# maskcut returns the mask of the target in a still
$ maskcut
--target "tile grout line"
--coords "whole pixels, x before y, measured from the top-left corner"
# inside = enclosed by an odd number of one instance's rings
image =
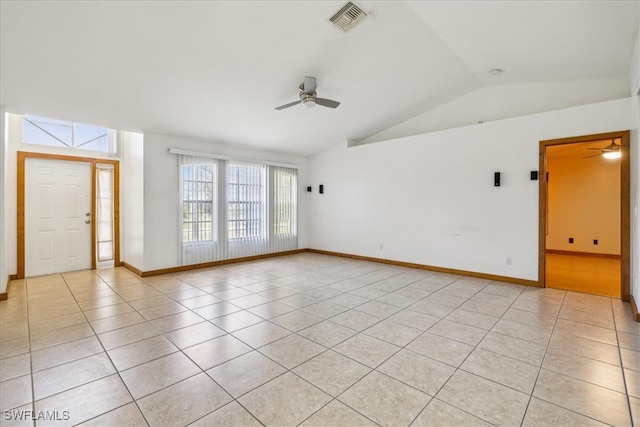
[[[316,354],[309,358],[294,366],[289,369],[283,366],[284,372],[275,377],[270,379],[265,382],[260,384],[245,392],[241,395],[239,395],[237,399],[233,396],[213,378],[209,376],[209,374],[183,352],[188,348],[198,345],[203,343],[197,343],[183,349],[183,348],[178,347],[176,351],[169,354],[173,354],[177,352],[180,352],[199,368],[199,372],[187,378],[182,379],[176,383],[165,386],[160,389],[156,390],[149,394],[152,394],[193,377],[200,374],[200,373],[204,373],[209,378],[230,396],[232,400],[226,404],[206,414],[199,418],[200,419],[205,417],[227,405],[235,401],[254,418],[256,417],[255,415],[241,404],[238,399],[255,390],[267,383],[274,380],[279,377],[289,373],[293,374],[293,375],[317,389],[322,391],[323,393],[327,393],[316,385],[305,379],[293,371],[295,369],[301,365],[321,355],[326,353],[330,350],[335,352],[334,348],[344,342],[358,335],[371,337],[372,338],[381,340],[395,346],[399,347],[397,351],[396,351],[373,368],[365,365],[369,370],[369,372],[359,379],[353,384],[344,390],[335,397],[331,395],[331,399],[324,405],[318,409],[308,417],[305,419],[308,419],[323,408],[330,404],[334,401],[337,400],[343,404],[338,398],[342,394],[344,393],[364,378],[369,375],[374,371],[378,372],[381,375],[388,377],[405,385],[413,389],[419,390],[420,392],[424,393],[423,391],[406,383],[377,370],[390,359],[397,355],[401,351],[405,350],[410,351],[407,347],[413,342],[428,332],[432,328],[438,324],[445,319],[457,323],[461,325],[467,325],[464,323],[460,323],[455,320],[447,319],[451,314],[458,310],[464,310],[480,315],[488,315],[482,312],[476,311],[472,309],[467,309],[461,308],[465,303],[469,301],[476,295],[482,292],[491,282],[487,283],[474,294],[466,298],[464,302],[456,307],[452,308],[450,312],[441,317],[434,323],[430,325],[426,330],[422,330],[422,328],[419,328],[422,332],[417,336],[412,339],[408,342],[401,346],[397,344],[391,343],[385,339],[370,335],[365,332],[375,326],[383,322],[389,321],[394,324],[407,327],[411,327],[411,326],[396,322],[390,318],[396,314],[402,312],[406,310],[413,311],[424,315],[429,316],[429,314],[411,309],[414,305],[445,289],[449,286],[454,284],[462,279],[460,277],[445,285],[439,289],[426,295],[420,297],[412,304],[408,306],[399,306],[395,304],[390,304],[385,301],[380,300],[385,297],[393,294],[403,289],[411,288],[411,284],[412,285],[427,278],[415,279],[412,281],[406,283],[399,287],[395,287],[398,285],[391,285],[383,287],[381,286],[377,288],[373,286],[377,283],[383,282],[387,280],[404,274],[405,273],[401,270],[396,271],[391,275],[387,275],[391,272],[389,271],[383,274],[379,274],[380,278],[372,282],[368,282],[363,284],[358,282],[361,286],[351,289],[347,291],[339,290],[336,288],[331,288],[331,286],[344,282],[350,282],[353,278],[346,276],[341,277],[336,280],[336,277],[332,277],[333,281],[324,283],[326,280],[319,280],[319,282],[323,282],[323,284],[314,286],[310,288],[306,287],[306,283],[302,286],[305,286],[302,291],[297,292],[293,294],[284,296],[276,299],[271,299],[264,304],[275,302],[279,302],[283,304],[287,304],[280,301],[291,296],[302,295],[307,295],[312,292],[317,290],[326,288],[335,290],[340,293],[327,297],[321,297],[315,296],[318,294],[310,295],[310,296],[318,299],[318,301],[305,305],[299,307],[291,306],[293,312],[306,313],[317,317],[322,320],[307,326],[301,329],[296,330],[292,330],[287,327],[284,327],[272,321],[275,318],[286,315],[287,313],[271,318],[266,318],[259,315],[250,311],[254,306],[244,308],[239,306],[239,312],[244,312],[249,313],[258,317],[261,319],[258,323],[251,325],[245,326],[239,329],[232,332],[223,331],[226,333],[218,337],[211,338],[213,339],[219,338],[225,335],[229,335],[234,338],[247,345],[250,349],[248,353],[244,353],[228,360],[226,360],[214,366],[219,366],[225,363],[229,362],[249,353],[255,351],[260,354],[277,364],[281,366],[282,365],[265,354],[260,351],[260,348],[264,347],[273,343],[277,342],[290,336],[295,335],[320,345],[323,349],[320,353]],[[378,302],[382,304],[388,304],[398,310],[393,313],[388,315],[381,318],[376,322],[372,324],[361,330],[354,330],[355,334],[337,343],[332,345],[332,347],[327,347],[323,344],[315,341],[300,334],[301,332],[318,324],[328,321],[341,314],[346,312],[353,311],[361,312],[367,314],[372,314],[365,311],[358,310],[359,307],[366,304],[370,303],[372,302]],[[369,296],[365,297],[363,302],[352,307],[340,306],[346,310],[344,311],[333,315],[329,317],[325,317],[325,315],[319,315],[311,310],[307,311],[305,309],[310,306],[316,304],[324,302],[328,302],[332,299],[339,296],[347,295],[351,295],[358,296],[358,294],[351,293],[360,289],[369,288],[370,286],[372,290],[376,290],[382,292],[382,294],[375,297],[372,297],[370,292]],[[280,338],[273,341],[268,342],[260,347],[254,347],[246,342],[239,338],[234,335],[236,332],[244,330],[252,327],[258,325],[263,324],[268,321],[268,324],[277,326],[285,330],[290,333],[285,337]],[[461,367],[474,351],[479,348],[480,343],[486,338],[487,334],[491,333],[496,324],[501,320],[506,318],[504,317],[507,312],[524,293],[526,288],[522,288],[518,295],[504,311],[498,319],[493,325],[490,329],[486,330],[483,336],[478,343],[475,344],[472,349],[467,355],[464,359],[457,367],[453,366],[453,373],[449,377],[436,392],[433,397],[432,395],[429,401],[418,413],[413,419],[412,422],[426,409],[431,401],[437,399],[437,395],[448,382],[455,373],[459,371],[468,372]],[[541,372],[543,363],[547,356],[549,349],[550,343],[554,333],[557,329],[557,325],[561,316],[559,310],[555,315],[554,321],[554,325],[551,330],[551,334],[548,339],[545,347],[544,356],[538,368],[538,372],[536,378],[534,382],[534,387],[529,395],[529,400],[521,421],[521,425],[524,421],[532,399],[534,390]],[[212,321],[213,320],[220,317],[224,317],[224,315],[216,317],[209,319],[204,318],[189,307],[183,306],[185,309],[184,313],[191,313],[197,315],[204,320],[195,324],[187,325],[181,327],[173,330],[172,331],[162,332],[152,323],[152,321],[143,316],[144,323],[149,324],[159,333],[158,336],[166,337],[165,333],[173,332],[181,329],[185,329],[192,326],[206,322],[208,322],[216,326]],[[31,347],[31,337],[30,332],[31,324],[27,313],[29,345],[31,374],[32,392],[32,407],[35,407],[35,386],[33,374],[33,357]],[[70,290],[76,304],[76,305],[80,306],[80,310],[83,314],[84,319],[88,322],[91,329],[94,337],[98,338],[98,335],[93,327],[93,326],[84,313],[86,313],[79,304],[76,294],[72,290],[67,280],[63,275],[63,279],[67,288]],[[360,267],[353,267],[353,268],[335,272],[333,270],[330,274],[320,275],[316,276],[312,274],[306,274],[307,278],[301,280],[301,282],[313,281],[315,276],[316,280],[322,277],[327,277],[331,276],[335,274],[344,274],[344,272],[349,270],[354,271]],[[165,290],[163,291],[156,289],[159,293],[158,294],[159,297],[161,295],[166,297],[177,304],[182,305],[181,300],[179,300],[172,295],[170,295],[181,291],[172,291],[170,292]],[[278,279],[254,279],[244,271],[240,273],[236,272],[236,273],[258,281],[245,285],[246,286],[250,286],[270,280],[276,280]],[[259,292],[265,292],[264,290],[256,292],[252,290],[248,290],[241,286],[229,285],[236,289],[240,289],[244,290],[249,293],[245,296],[257,295],[262,296]],[[619,339],[618,340],[619,333],[614,320],[614,329],[616,333],[616,339],[618,350],[618,357],[621,358],[621,351]],[[624,376],[624,368],[621,360],[620,366],[623,371],[623,381],[625,381],[625,390],[627,397],[627,404],[630,405],[630,397],[628,393],[628,389],[626,383],[626,379]],[[375,272],[381,272],[386,270],[385,268],[382,268],[371,271],[367,271],[353,277],[359,277],[366,276]],[[115,365],[109,354],[99,338],[98,339],[101,347],[105,353],[109,358],[111,365],[115,368]],[[199,287],[190,284],[187,280],[183,280],[176,277],[175,279],[190,286],[194,289],[200,290]],[[228,303],[233,305],[232,300],[245,297],[238,297],[230,299],[225,299],[213,304],[224,303]],[[120,379],[127,389],[129,393],[132,398],[131,392],[122,378],[118,369],[114,369],[118,374]],[[565,292],[562,297],[562,301],[560,304],[560,309],[564,305],[567,297],[567,292]],[[140,366],[141,364],[148,363],[166,356],[166,354],[134,366]],[[478,377],[483,378],[487,380],[506,387],[511,388],[511,387],[505,385],[487,378],[478,375]],[[362,363],[348,356],[338,352],[342,356],[359,364],[363,364]],[[110,282],[105,282],[110,289],[117,295],[121,298],[119,293],[113,288],[111,288]],[[117,408],[112,409],[102,414],[97,415],[96,417],[103,415],[116,410],[128,404],[128,403]],[[123,299],[124,302],[128,304],[132,308],[133,312],[140,314],[139,311],[131,306],[129,301]],[[498,293],[494,294],[487,292],[483,292],[489,295],[494,295],[498,297],[504,297],[504,295]],[[428,356],[417,353],[422,357],[439,362],[439,361]],[[149,338],[143,338],[132,343],[128,343],[123,345],[124,346],[135,343],[143,341]],[[453,406],[456,408],[475,417],[479,418],[479,416],[472,414],[461,409],[456,406]],[[286,287],[293,286],[296,282],[288,284],[286,284],[279,287]],[[331,266],[325,266],[320,268],[324,269],[325,268],[335,270],[335,267]],[[365,415],[356,410],[350,406],[346,405],[349,408],[366,417]],[[146,419],[139,406],[137,406],[138,410],[146,421]],[[178,313],[168,315],[160,318],[164,318],[176,315],[180,313]],[[316,264],[313,271],[315,272],[319,271]],[[123,329],[130,326],[123,326],[125,327],[116,328],[115,330]],[[575,412],[563,407],[559,406],[565,410],[575,413]],[[28,295],[24,296],[27,300],[27,311],[28,309]],[[293,273],[288,276],[292,276],[303,273]],[[211,293],[204,291],[201,292],[205,292],[205,295],[212,295]],[[341,324],[339,325],[348,329],[352,329]],[[443,292],[442,294],[445,295],[455,296]],[[154,287],[146,282],[142,282],[149,286]],[[133,398],[133,401],[137,404],[137,400]],[[532,312],[538,315],[542,315],[540,313]],[[612,304],[611,298],[608,303]],[[420,289],[422,288],[416,287],[413,289]],[[143,297],[140,300],[148,298],[147,297]],[[101,281],[106,281],[101,277]],[[194,420],[190,422],[195,422],[198,420]],[[77,290],[75,286],[73,290]],[[508,334],[504,336],[510,337]],[[490,349],[486,351],[492,352]],[[113,316],[109,316],[107,318],[111,317],[115,317]],[[256,306],[262,305],[261,303]],[[170,339],[169,342],[173,343]],[[287,275],[282,277],[288,277]],[[272,289],[278,289],[277,287]],[[149,306],[144,308],[150,308]],[[110,332],[109,330],[104,332]],[[499,332],[495,332],[495,333],[499,334]],[[203,342],[211,341],[207,340]],[[44,348],[50,348],[49,346]],[[258,422],[262,422],[259,419]],[[77,340],[71,340],[74,341],[79,341]],[[132,367],[127,369],[132,369]],[[472,375],[476,374],[470,373]],[[587,415],[579,414],[585,416]],[[121,315],[119,314],[115,316]],[[556,406],[555,404],[551,403]]]
[[[308,381],[293,371],[296,368],[302,365],[310,360],[330,351],[336,351],[331,348],[327,347],[319,343],[315,343],[323,346],[324,350],[308,359],[294,366],[290,369],[282,365],[277,361],[273,359],[266,354],[260,351],[260,348],[264,347],[270,344],[284,339],[292,335],[299,336],[304,339],[309,339],[305,337],[298,334],[301,330],[306,329],[315,325],[331,319],[332,318],[343,313],[339,313],[329,318],[323,318],[323,320],[314,324],[296,331],[293,331],[287,328],[283,329],[288,330],[291,334],[266,344],[260,347],[255,348],[241,340],[241,339],[234,336],[234,338],[238,339],[250,347],[255,351],[277,364],[283,367],[285,371],[279,375],[263,383],[244,393],[238,397],[242,397],[257,389],[263,385],[285,375],[285,374],[290,373],[305,382],[309,384],[313,387],[319,390],[323,393],[331,397],[331,399],[324,405],[320,408],[315,411],[306,418],[307,419],[311,417],[316,413],[329,404],[335,400],[343,404],[345,403],[338,400],[338,398],[330,395],[328,393],[321,389],[316,385]],[[363,365],[370,369],[370,372],[339,394],[342,394],[354,385],[363,378],[370,374],[371,372],[376,371],[376,368],[371,368],[367,365]],[[241,404],[237,399],[232,396],[232,398],[253,416],[255,417],[255,415]],[[341,355],[359,364],[363,364],[362,363],[348,356],[338,352]],[[346,341],[354,336],[364,332],[364,331],[357,331],[357,333],[351,337],[347,338],[339,343],[335,344],[334,347],[342,342]],[[368,419],[371,419],[355,409],[345,404],[345,407],[346,406]],[[364,302],[352,308],[344,307],[348,309],[344,312],[354,309],[359,306],[368,303]],[[295,308],[294,312],[295,311],[304,310],[305,305],[299,308]],[[275,325],[283,327],[275,323],[269,321],[270,319],[265,319],[265,321]],[[381,320],[373,325],[368,327],[371,327],[387,319],[388,318],[382,318]],[[231,358],[230,360],[221,363],[215,366],[219,366],[232,360]],[[246,329],[255,325],[251,325],[244,328],[238,330]],[[298,295],[303,294],[306,292],[302,292],[292,295]],[[320,301],[326,301],[331,298],[325,298]],[[388,358],[394,357],[392,356],[398,353],[396,352]],[[229,334],[233,336],[233,332],[228,332]],[[370,300],[367,302],[376,301],[374,300]],[[348,293],[344,292],[340,295]],[[363,286],[369,286],[368,284]],[[249,309],[243,309],[247,311]],[[241,357],[241,355],[235,358]],[[383,362],[377,366],[380,366]],[[283,316],[287,314],[283,314]],[[413,388],[415,387],[409,386]],[[313,340],[310,341],[314,342]],[[400,351],[401,349],[397,350]]]
[[[333,399],[336,400],[353,410],[359,413],[360,412],[343,402],[337,398],[345,393],[353,387],[360,381],[375,372],[386,377],[399,382],[410,388],[418,391],[425,394],[430,397],[429,401],[417,414],[411,421],[409,424],[413,423],[420,415],[428,405],[430,401],[436,398],[437,392],[432,396],[424,391],[419,389],[414,386],[396,378],[390,376],[385,373],[378,370],[379,366],[380,367],[396,355],[402,350],[411,351],[407,347],[434,326],[438,324],[442,320],[446,318],[445,316],[431,326],[416,337],[403,346],[397,346],[396,344],[388,343],[400,348],[392,354],[381,362],[379,363],[373,368],[367,365],[363,365],[372,370],[364,376],[341,392],[341,393]],[[457,279],[445,285],[442,288],[425,296],[415,303],[417,303],[423,300],[447,287],[455,282],[461,279]],[[365,331],[370,328],[384,321],[388,320],[389,317],[393,316],[393,314],[384,318],[383,318],[378,322],[368,327],[363,330],[358,332],[356,335],[360,334],[364,334],[366,335]],[[459,369],[454,367],[455,369],[454,371],[438,390],[441,390],[444,386],[455,373]],[[362,364],[364,363],[354,359],[349,356],[339,352],[337,353],[357,363]],[[391,293],[409,286],[410,284],[408,284],[391,292],[387,292],[386,295]],[[424,355],[419,356],[441,363],[443,363]],[[472,296],[477,294],[489,284],[487,284],[481,288],[475,293]],[[459,306],[454,308],[452,312],[459,308],[462,304]],[[351,338],[346,338],[343,342],[347,340]],[[328,350],[335,351],[332,348]],[[467,300],[468,301],[471,297],[468,297]],[[378,301],[376,299],[370,301]],[[408,307],[403,308],[408,310]],[[417,280],[411,283],[419,281]],[[357,309],[355,306],[353,309]],[[400,311],[403,311],[402,307]],[[387,342],[389,341],[381,340]]]
[[[35,414],[35,382],[33,370],[33,358],[31,340],[31,323],[29,315],[30,311],[29,302],[29,287],[28,280],[26,277],[24,280],[25,285],[25,289],[24,293],[26,309],[27,328],[29,344],[30,377],[31,379],[31,405],[33,413]],[[33,418],[32,423],[33,427],[35,427],[37,422]]]
[[[454,371],[433,396],[434,399],[437,399],[437,396],[440,392],[457,372],[460,371],[468,373],[472,375],[476,375],[467,371],[461,368],[465,362],[475,350],[479,348],[478,346],[484,339],[493,329],[498,322],[503,319],[504,315],[523,293],[525,288],[522,288],[518,295],[509,306],[505,309],[503,313],[494,324],[491,329],[486,332],[477,344],[474,345],[473,348],[455,369]],[[473,414],[464,409],[440,399],[438,400],[443,402],[464,412],[474,417],[482,420],[492,425],[491,421],[487,420],[483,418],[479,415]],[[455,309],[457,309],[473,298],[475,296],[482,292],[491,282],[490,282],[479,290],[458,307]],[[478,377],[482,378],[505,387],[509,387],[490,379],[477,375]],[[441,320],[446,318],[449,314],[444,317]],[[419,413],[413,421],[420,415]],[[524,413],[522,419],[524,421]],[[424,410],[426,407],[422,409]]]
[[[535,381],[534,381],[532,390],[531,391],[520,425],[522,427],[533,398],[534,393],[541,373],[543,368],[544,362],[547,356],[548,349],[559,318],[559,314],[561,310],[567,295],[567,291],[564,291],[561,304],[558,311],[556,314],[554,321],[554,325],[552,329],[546,344],[544,354],[539,366]]]
[[[611,307],[613,316],[613,320],[615,332],[617,347],[620,365],[621,374],[624,386],[626,400],[629,413],[629,416],[632,427],[634,424],[634,415],[631,403],[631,396],[629,392],[625,370],[622,358],[622,352],[619,337],[617,324],[616,320],[615,311],[613,308],[613,302],[610,298]],[[638,423],[640,426],[640,419]]]
[[[563,290],[564,294],[561,304],[555,319],[553,330],[545,350],[545,354],[540,366],[538,376],[544,368],[543,365],[549,351],[549,345],[553,336],[557,328],[558,321],[563,320],[570,320],[561,318],[560,315],[563,306],[565,306],[565,301],[568,295],[577,294],[573,291],[567,290]],[[539,397],[535,397],[538,399],[554,406],[578,415],[595,421],[601,423],[605,423],[605,422],[590,415],[577,412],[575,410],[567,408],[555,402],[552,402]],[[556,372],[548,370],[549,372],[553,372],[571,379],[621,394],[620,392],[593,382]],[[584,356],[584,357],[598,362],[607,363],[589,357]],[[588,338],[579,337],[590,341],[601,342],[599,341]],[[531,398],[533,398],[533,391],[535,391],[535,387],[533,388]],[[607,297],[609,301],[611,304],[611,298]],[[622,369],[622,362],[619,367]],[[577,323],[583,323],[585,322],[579,322],[573,321]],[[595,326],[589,324],[585,323],[590,326]],[[536,385],[538,380],[536,377]]]
[[[255,326],[251,325],[231,332],[224,331],[228,333],[227,334],[232,336],[251,348],[252,350],[257,352],[268,359],[282,367],[285,370],[280,374],[260,384],[245,392],[237,398],[235,397],[205,371],[205,374],[217,384],[239,405],[243,408],[254,418],[261,424],[264,425],[254,414],[239,401],[239,399],[266,384],[289,373],[293,375],[317,389],[321,392],[331,397],[331,399],[323,406],[309,415],[306,419],[312,416],[321,409],[337,399],[324,391],[314,384],[311,383],[304,378],[293,372],[293,369],[307,362],[308,360],[302,362],[292,368],[288,368],[272,358],[260,351],[260,348],[264,347],[270,344],[284,339],[292,335],[301,336],[296,332],[300,331],[292,331],[289,329],[283,328],[291,333],[285,337],[283,337],[256,348],[232,334],[235,332]],[[310,360],[331,350],[331,348],[326,347],[322,344],[316,343],[322,346],[324,350],[310,358]],[[214,367],[219,366],[250,353],[248,352],[220,363]],[[271,321],[263,318],[263,322],[257,323],[259,324],[265,322],[281,327],[283,327]],[[198,419],[201,419],[218,410],[219,408],[209,413]],[[294,308],[294,311],[302,310],[305,306],[298,308]],[[250,313],[248,309],[244,308],[242,310]],[[325,319],[315,324],[317,324],[329,319]],[[294,295],[304,294],[304,292],[301,293],[293,294]],[[307,327],[310,327],[316,325],[314,324]],[[309,339],[305,337],[301,337],[304,339]],[[232,402],[228,402],[225,406]],[[287,297],[283,297],[282,299]],[[325,299],[321,301],[327,300]],[[192,422],[198,421],[196,420]],[[306,421],[304,420],[300,422]]]
[[[404,347],[400,347],[398,351],[395,352],[384,361],[379,364],[374,368],[370,368],[368,365],[367,367],[372,370],[368,373],[375,371],[381,374],[388,377],[389,376],[385,374],[378,371],[376,369],[380,366],[404,348],[408,345],[407,343]],[[290,369],[287,368],[283,366],[286,370],[284,373],[270,380],[271,381],[280,376],[284,375],[286,372],[290,372],[303,380],[307,382],[304,378],[302,378],[294,372],[293,373],[293,369],[307,362],[308,361],[304,361]],[[349,309],[356,309],[360,306],[372,301],[377,301],[377,297],[376,299],[372,299],[366,298],[370,300],[368,301],[358,305],[351,308]],[[256,351],[260,352],[262,355],[279,364],[278,362],[272,359],[267,355],[263,353],[258,349],[254,348],[250,345],[248,346],[252,348]],[[387,318],[391,316],[386,316],[388,317],[381,318],[381,320],[372,325],[371,325],[367,328],[365,328],[365,330],[376,325],[377,324],[389,319]],[[318,354],[313,356],[310,360],[330,350],[335,351],[330,348],[325,347],[325,350]],[[461,279],[457,279],[447,284],[446,284],[436,292],[438,292],[440,290],[445,288],[451,284],[455,283],[456,281]],[[362,363],[348,356],[341,353],[337,353],[348,358],[360,364]],[[400,288],[396,289],[396,291],[405,287],[407,287],[412,283],[414,283],[419,280],[415,280],[415,281],[408,283]],[[239,355],[234,358],[216,365],[217,366],[221,365],[229,361],[237,358],[242,356],[243,355]],[[414,389],[416,388],[412,386],[396,379],[391,377],[389,377],[406,385]],[[294,307],[295,311],[301,310],[304,311],[304,307],[306,307],[307,306],[303,306],[299,308]],[[323,320],[317,323],[320,323],[324,321],[329,320],[333,317],[334,317],[340,314],[338,314]],[[299,336],[298,331],[295,331],[289,330],[291,333]],[[360,289],[360,288],[369,286],[377,282],[373,282],[369,284],[355,289]],[[488,285],[488,284],[478,290],[474,295],[478,293]],[[296,294],[290,296],[305,294],[305,292],[301,292]],[[356,335],[363,333],[364,333],[364,330],[360,331],[358,331]],[[255,325],[250,325],[246,327],[238,330],[240,330],[248,328]],[[279,339],[272,342],[277,342],[287,337],[284,337]],[[233,336],[233,332],[237,331],[233,331],[231,332],[227,332],[228,334]],[[422,299],[427,298],[427,297],[435,292],[434,292],[430,294],[422,298]],[[318,387],[311,383],[308,384],[310,384],[316,388],[318,388]],[[243,396],[248,393],[251,391],[247,391],[247,392],[243,394]],[[390,292],[385,292],[385,294],[388,294],[392,292]],[[254,390],[260,386],[256,386],[253,390]],[[422,390],[416,389],[417,390],[424,393]],[[247,309],[243,309],[241,310],[248,311],[248,309]],[[348,339],[343,340],[343,342],[349,339],[351,338],[346,338]],[[269,343],[262,346],[260,348],[265,346],[269,344]],[[401,307],[399,311],[403,311]],[[337,398],[332,399],[337,401]],[[353,410],[355,410],[356,409],[349,407]],[[390,276],[387,278],[393,277],[395,276]],[[368,314],[370,313],[363,312],[363,313]],[[436,324],[429,326],[431,327],[435,325]],[[310,327],[314,325],[312,325],[307,326]],[[305,339],[307,338],[305,337],[301,337]],[[379,281],[384,280],[383,278]],[[322,301],[327,300],[326,298]],[[279,327],[280,325],[275,324]],[[303,328],[302,330],[306,329],[307,328]],[[471,298],[470,296],[467,300]],[[238,338],[234,336],[237,340]],[[417,336],[414,340],[418,338]],[[265,321],[269,321],[268,319]],[[368,374],[364,376],[366,377]],[[312,303],[313,304],[308,304],[310,305],[314,304]],[[227,300],[230,301],[232,300]],[[275,316],[278,317],[280,316]]]
[[[133,396],[129,388],[125,382],[107,350],[95,331],[92,324],[86,316],[84,310],[81,309],[82,315],[86,320],[93,333],[103,350],[119,379],[124,386],[132,400],[135,404],[147,425],[150,425],[149,422],[139,406],[136,399]],[[132,402],[127,402],[127,403],[111,409],[86,420],[83,420],[78,423],[83,423],[95,418],[102,416],[127,405]],[[66,279],[61,275],[66,285],[69,289],[76,303],[78,303],[75,295],[71,290]],[[102,377],[72,388],[76,388],[92,382],[98,381],[107,377]],[[103,278],[92,272],[97,277],[110,287],[109,288],[113,289]],[[69,390],[63,390],[57,394],[59,394]]]

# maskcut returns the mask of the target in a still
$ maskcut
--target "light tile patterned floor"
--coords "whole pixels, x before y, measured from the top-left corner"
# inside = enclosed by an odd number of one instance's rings
[[[640,425],[640,323],[634,322],[629,305],[618,300],[557,290],[536,288],[313,254],[300,254],[143,279],[122,268],[53,275],[11,284],[10,300],[0,302],[0,405],[2,426],[35,424],[15,417],[36,417],[36,425],[69,425],[118,426],[122,425],[309,426],[484,426],[633,425]]]

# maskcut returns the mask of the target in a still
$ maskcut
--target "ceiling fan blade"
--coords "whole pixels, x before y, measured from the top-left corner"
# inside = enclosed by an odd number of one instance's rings
[[[304,90],[302,91],[306,94],[312,94],[315,92],[316,88],[316,78],[314,77],[306,76],[303,84]]]
[[[340,104],[341,103],[333,100],[332,100],[321,98],[316,98],[316,104],[326,107],[333,108],[337,108]]]
[[[585,148],[588,150],[603,150],[603,148]]]
[[[280,110],[288,108],[301,103],[301,101],[300,100],[280,106],[275,108],[276,110]]]
[[[601,156],[601,153],[597,154],[584,157],[582,158],[585,159],[595,157]]]

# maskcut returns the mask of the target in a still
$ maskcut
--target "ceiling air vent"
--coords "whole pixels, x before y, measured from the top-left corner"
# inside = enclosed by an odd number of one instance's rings
[[[362,9],[353,3],[348,1],[341,9],[330,18],[330,22],[334,24],[339,29],[345,33],[347,33],[365,19],[368,14]]]

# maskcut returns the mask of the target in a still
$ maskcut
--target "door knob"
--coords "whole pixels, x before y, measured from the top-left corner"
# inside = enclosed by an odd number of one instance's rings
[[[85,215],[86,216],[88,217],[92,215],[91,214],[90,212],[86,212]]]
[[[90,219],[86,219],[85,222],[86,224],[90,224],[91,222],[91,220]]]

